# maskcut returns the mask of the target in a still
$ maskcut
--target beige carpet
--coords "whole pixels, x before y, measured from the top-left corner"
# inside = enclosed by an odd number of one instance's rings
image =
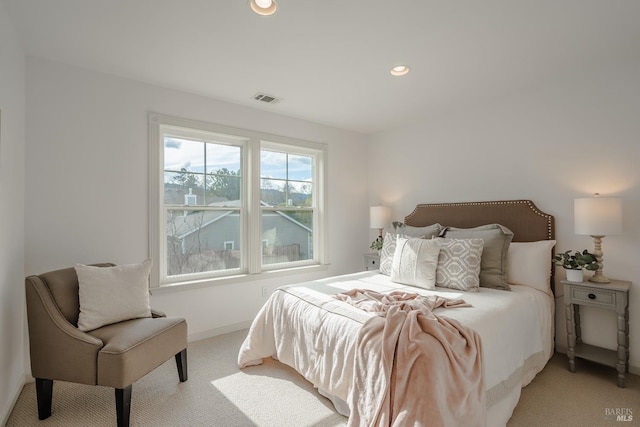
[[[189,347],[189,381],[179,384],[175,363],[172,359],[133,385],[131,426],[264,426],[269,427],[346,426],[346,419],[335,413],[329,401],[321,396],[293,370],[270,359],[261,366],[239,370],[236,365],[237,351],[247,332],[242,331],[192,343]],[[615,370],[586,363],[578,363],[578,373],[570,374],[566,366],[566,356],[558,354],[525,390],[509,426],[575,426],[640,425],[640,378],[631,376],[626,389],[616,387]],[[54,386],[53,414],[44,422],[37,419],[34,384],[25,385],[6,426],[115,426],[114,390],[107,388],[56,382]],[[606,408],[632,410],[633,422],[620,422],[607,414]]]

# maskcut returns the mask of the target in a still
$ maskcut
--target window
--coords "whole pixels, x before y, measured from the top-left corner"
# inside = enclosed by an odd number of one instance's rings
[[[266,271],[282,270],[327,263],[325,235],[325,185],[326,149],[324,145],[206,123],[151,114],[150,121],[151,184],[150,189],[150,247],[154,265],[152,286],[259,274]]]

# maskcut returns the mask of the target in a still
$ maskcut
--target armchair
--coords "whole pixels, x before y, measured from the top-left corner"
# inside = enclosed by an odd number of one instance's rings
[[[152,317],[129,320],[104,326],[88,332],[78,330],[79,306],[79,288],[78,277],[74,268],[68,268],[30,277],[25,279],[28,325],[32,374],[36,382],[38,416],[40,420],[48,418],[52,411],[53,380],[58,380],[93,385],[113,387],[115,391],[117,426],[129,426],[132,384],[173,356],[176,362],[180,382],[187,381],[187,324],[183,318],[166,317],[163,313],[152,310]],[[114,264],[97,264],[103,268]]]

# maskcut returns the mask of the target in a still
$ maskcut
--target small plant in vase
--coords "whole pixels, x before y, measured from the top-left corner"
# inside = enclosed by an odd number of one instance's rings
[[[574,282],[583,282],[583,270],[595,271],[599,268],[595,255],[591,254],[586,249],[581,252],[571,250],[558,254],[553,257],[553,261],[556,266],[561,266],[566,270],[567,280]]]
[[[383,237],[381,236],[379,236],[371,243],[370,248],[371,250],[376,252],[379,253],[383,246]]]

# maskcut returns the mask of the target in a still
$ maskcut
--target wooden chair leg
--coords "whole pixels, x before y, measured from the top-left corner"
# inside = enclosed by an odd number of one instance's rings
[[[38,417],[41,421],[47,418],[51,415],[52,409],[52,398],[53,380],[37,378],[35,379],[37,399]]]
[[[132,385],[130,385],[122,389],[116,388],[115,391],[116,404],[117,420],[117,427],[129,427],[131,401]]]
[[[177,354],[175,356],[180,382],[184,382],[188,380],[187,357],[187,350],[186,348]]]

